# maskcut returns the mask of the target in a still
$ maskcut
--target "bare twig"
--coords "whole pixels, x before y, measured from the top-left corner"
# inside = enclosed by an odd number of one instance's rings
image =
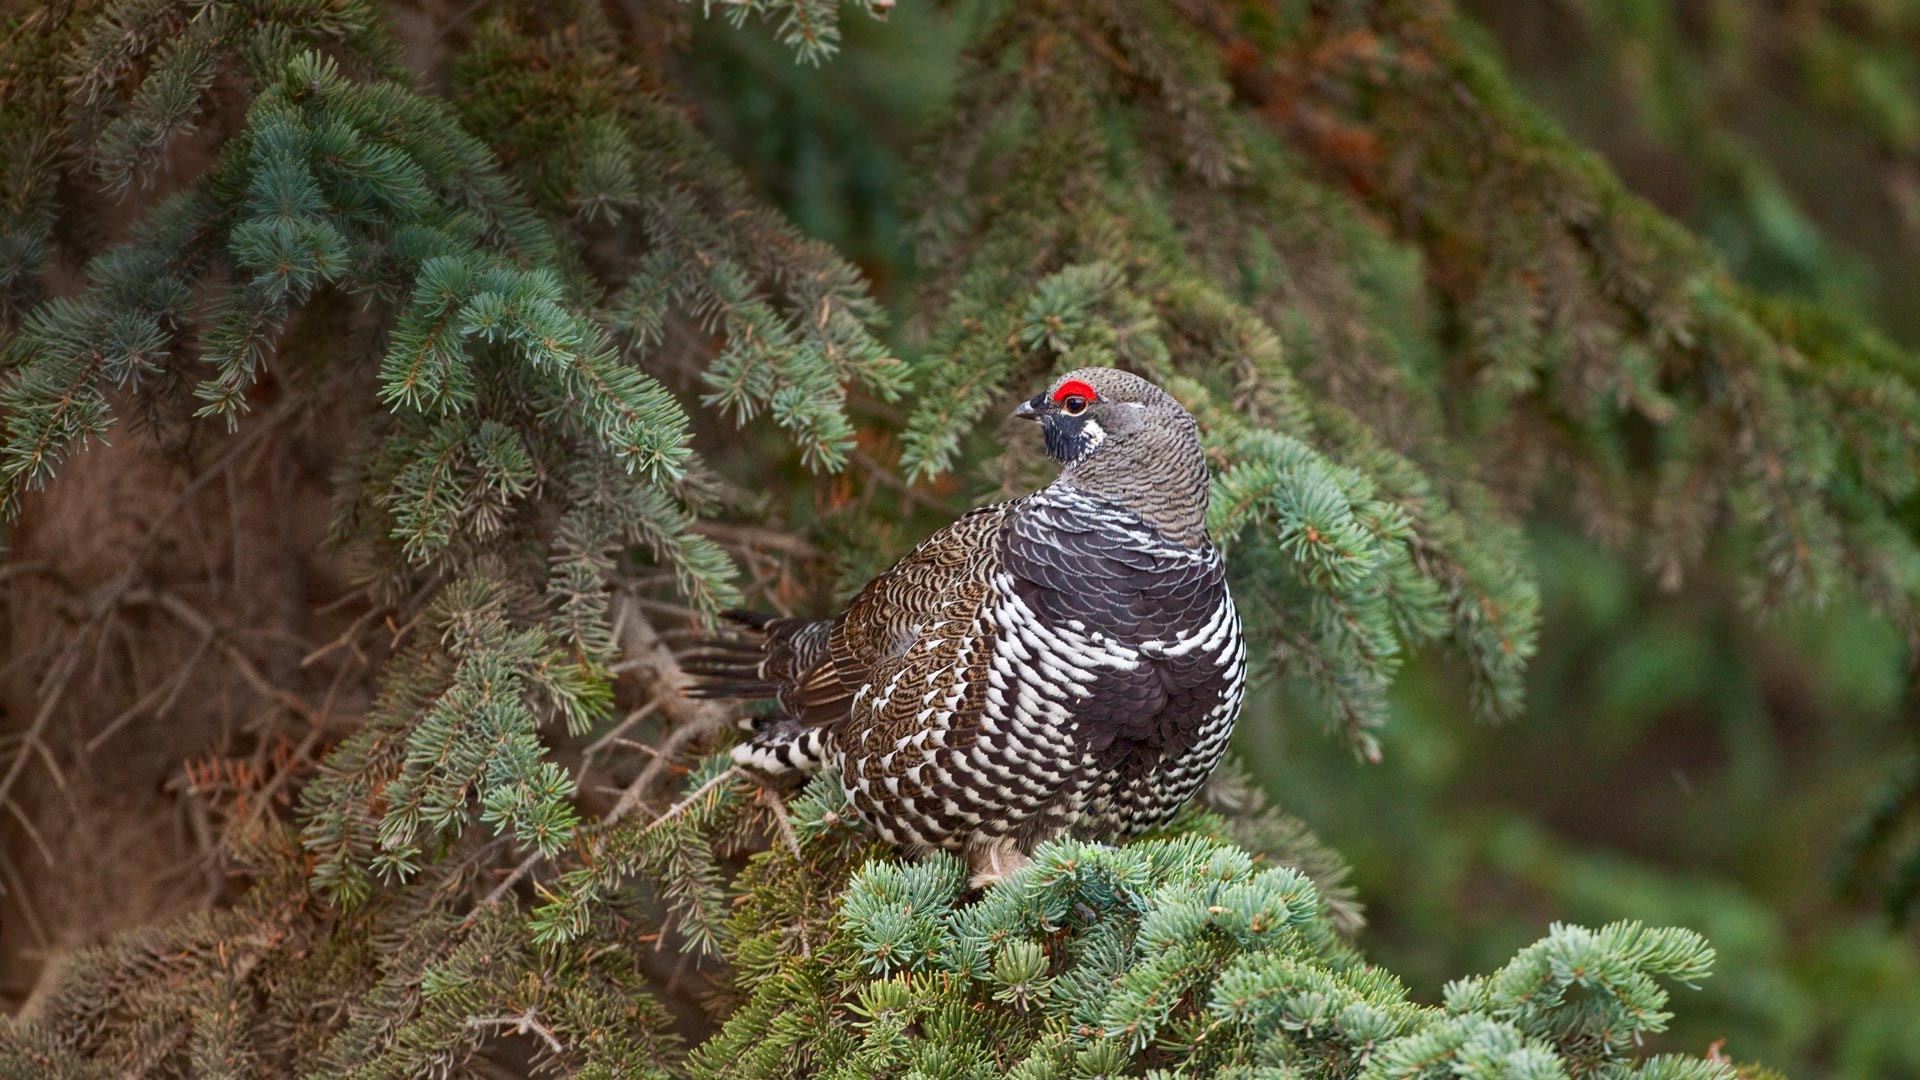
[[[774,823],[775,830],[796,857],[804,861],[797,834],[792,825],[784,799],[771,787],[764,786],[760,788],[759,797],[765,803]]]
[[[624,596],[615,615],[615,625],[621,628],[621,646],[627,658],[621,666],[653,694],[649,706],[672,726],[653,757],[625,789],[601,822],[612,826],[643,803],[666,777],[678,754],[691,745],[731,725],[731,713],[715,703],[684,698],[678,690],[685,678],[673,655],[652,625],[640,614],[635,597]],[[478,903],[466,921],[470,923],[477,914],[495,904],[538,866],[545,856],[537,850],[530,853]],[[649,830],[684,811],[698,797],[706,794],[723,781],[742,774],[731,768],[702,785],[700,789],[674,805],[648,826]]]
[[[746,775],[737,767],[730,767],[702,784],[694,791],[671,806],[642,829],[640,835],[647,835],[661,825],[676,818],[725,782]],[[469,925],[476,914],[499,902],[520,880],[525,878],[545,857],[543,852],[536,850],[523,859],[506,878],[483,898],[465,920]],[[637,780],[627,788],[622,798],[603,820],[603,825],[610,826],[618,822],[627,810],[638,803],[638,799],[628,799],[640,785]]]
[[[671,806],[641,831],[643,836],[660,825],[677,817],[725,783],[746,776],[738,766],[732,766],[704,782],[692,792]],[[636,804],[623,801],[604,819],[608,826],[618,822],[624,808]],[[629,791],[634,789],[630,784]]]
[[[697,741],[715,734],[732,723],[729,712],[717,704],[683,697],[679,690],[684,678],[676,659],[649,621],[642,617],[628,596],[619,606],[615,624],[622,629],[621,642],[628,671],[652,693],[652,699],[639,713],[659,712],[671,729],[651,755],[651,760],[625,789],[603,820],[609,824],[615,823],[646,799],[667,775],[679,753]],[[626,722],[609,735],[617,737]]]
[[[32,574],[46,574],[50,576],[57,576],[51,563],[43,560],[23,560],[0,566],[0,582],[17,575]]]
[[[9,893],[15,897],[17,906],[38,946],[44,950],[52,944],[52,940],[33,903],[32,898],[12,862],[0,850],[0,876],[4,876],[6,888],[0,892]]]
[[[628,742],[621,737],[634,726],[657,710],[660,705],[657,698],[629,712],[618,724],[587,747],[583,753],[583,764],[589,764],[607,747]]]
[[[640,614],[634,597],[625,597],[619,607],[623,608],[621,650],[636,665],[628,670],[648,688],[670,730],[657,755],[642,771],[629,789],[631,798],[623,796],[622,803],[637,802],[651,793],[652,787],[664,779],[675,753],[694,742],[721,732],[734,723],[732,713],[719,703],[688,698],[680,693],[686,678],[673,654],[649,621]],[[616,805],[613,814],[626,813],[621,805]]]
[[[565,1054],[565,1048],[553,1031],[538,1020],[532,1010],[528,1009],[517,1017],[472,1017],[465,1022],[468,1027],[477,1029],[490,1028],[510,1028],[519,1034],[538,1034],[556,1054]]]
[[[39,756],[56,788],[68,799],[70,805],[72,805],[72,794],[65,777],[53,755],[52,751],[44,740],[37,740],[25,745]]]
[[[46,864],[50,867],[57,865],[54,856],[37,827],[15,800],[9,798],[4,800],[5,807],[16,819],[27,833]]]
[[[271,802],[298,767],[299,763],[315,748],[321,738],[321,728],[313,727],[289,755],[285,767],[281,768],[268,783],[264,785],[254,795],[254,802],[244,826],[249,828],[263,816]]]
[[[161,706],[154,711],[156,716],[163,715],[178,696],[214,639],[211,635],[203,635],[188,658],[170,678],[158,684],[116,716],[84,745],[88,753],[94,753],[125,725],[157,703]]]
[[[5,775],[0,778],[0,800],[6,799],[25,768],[30,753],[39,753],[58,786],[65,790],[65,780],[51,754],[47,752],[41,737],[70,685],[89,638],[95,635],[131,584],[131,572],[127,571],[93,591],[81,611],[81,625],[60,649],[39,686],[41,706],[27,730],[19,735],[19,742]]]
[[[50,670],[46,684],[48,690],[39,710],[23,736],[21,746],[15,751],[7,772],[0,779],[0,800],[7,799],[15,783],[25,768],[30,747],[39,741],[71,682],[71,676],[79,660],[80,650],[71,643]]]
[[[235,670],[260,697],[275,703],[319,726],[326,719],[306,701],[272,684],[242,650],[230,641],[221,640],[221,646]],[[132,606],[155,604],[183,623],[205,635],[220,637],[219,629],[201,612],[173,593],[146,589],[128,590],[122,603]]]
[[[771,529],[712,521],[698,521],[693,527],[693,531],[729,545],[775,551],[792,557],[808,559],[818,558],[822,553],[816,546],[797,537]]]
[[[369,625],[389,609],[377,606],[371,607],[338,636],[330,642],[312,651],[301,659],[299,666],[303,668],[309,667],[331,653],[342,648],[349,649],[360,664],[365,665],[369,660],[358,644],[359,638]]]
[[[52,643],[45,643],[37,647],[21,649],[8,659],[4,664],[0,664],[0,678],[10,677],[16,670],[38,664],[50,655],[59,651],[59,645]]]
[[[143,554],[152,547],[162,526],[187,505],[208,483],[225,474],[240,457],[251,450],[299,408],[304,408],[308,402],[304,394],[289,394],[273,409],[267,412],[216,461],[188,482],[178,493],[172,503],[149,523],[148,530],[135,550]]]

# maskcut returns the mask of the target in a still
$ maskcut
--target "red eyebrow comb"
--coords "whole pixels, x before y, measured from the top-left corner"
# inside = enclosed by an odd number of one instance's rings
[[[1059,402],[1070,396],[1079,396],[1092,400],[1097,399],[1097,394],[1091,386],[1085,382],[1077,380],[1073,380],[1062,385],[1052,396],[1052,401]]]

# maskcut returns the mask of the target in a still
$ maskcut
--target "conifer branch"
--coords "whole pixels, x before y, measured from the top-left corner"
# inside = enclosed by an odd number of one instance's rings
[[[1836,316],[1777,303],[1734,284],[1703,245],[1645,207],[1525,106],[1450,9],[1356,4],[1269,19],[1214,0],[1038,0],[985,10],[911,180],[915,272],[887,282],[769,206],[764,176],[716,145],[725,122],[667,84],[688,66],[665,55],[705,7],[513,5],[451,14],[420,73],[384,14],[361,0],[116,0],[17,16],[0,42],[0,511],[34,514],[72,456],[108,434],[202,460],[109,581],[68,586],[66,640],[18,649],[2,673],[41,667],[33,711],[9,739],[0,802],[44,861],[64,854],[23,800],[35,760],[64,786],[54,720],[94,706],[83,656],[107,656],[129,608],[153,608],[190,646],[186,668],[132,677],[83,750],[120,751],[131,727],[191,710],[210,656],[223,692],[266,703],[269,722],[236,801],[188,800],[217,906],[83,951],[31,1021],[0,1022],[0,1075],[422,1075],[468,1071],[507,1046],[537,1069],[591,1076],[1247,1076],[1730,1079],[1719,1057],[1637,1056],[1714,954],[1688,930],[1558,925],[1492,973],[1458,981],[1431,1007],[1359,955],[1361,912],[1336,855],[1230,778],[1161,834],[1120,848],[1060,839],[982,895],[950,854],[907,857],[876,842],[833,775],[783,795],[713,753],[743,718],[684,696],[667,637],[747,600],[787,613],[814,610],[994,487],[1030,491],[1045,480],[996,425],[1006,407],[1072,366],[1115,365],[1154,377],[1199,417],[1215,476],[1212,519],[1261,660],[1371,760],[1391,747],[1389,690],[1411,654],[1444,656],[1481,717],[1515,715],[1541,612],[1519,517],[1540,493],[1560,494],[1670,581],[1727,554],[1761,607],[1859,594],[1920,642],[1920,552],[1908,520],[1920,477],[1913,357]],[[336,459],[331,561],[311,575],[366,607],[342,629],[256,640],[154,562],[213,483],[245,497],[242,463],[315,427],[313,460]],[[744,0],[719,13],[764,24],[793,59],[818,65],[842,46],[834,0]],[[1920,857],[1898,849],[1920,782],[1901,776],[1859,838],[1901,906],[1920,893]],[[714,1029],[688,1050],[666,1002],[707,1007]],[[51,913],[20,900],[31,935],[57,941]],[[88,227],[109,198],[126,229]]]

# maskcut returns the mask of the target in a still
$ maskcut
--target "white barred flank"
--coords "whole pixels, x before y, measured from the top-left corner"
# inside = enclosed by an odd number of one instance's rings
[[[735,763],[771,775],[798,773],[811,775],[827,763],[827,732],[817,728],[801,728],[796,725],[785,724],[759,733],[751,740],[732,749],[731,755]]]

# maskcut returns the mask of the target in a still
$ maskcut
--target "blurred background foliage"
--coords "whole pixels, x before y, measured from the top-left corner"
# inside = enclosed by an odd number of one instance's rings
[[[1443,978],[1494,967],[1551,921],[1629,918],[1701,929],[1721,952],[1718,973],[1682,1011],[1662,1046],[1699,1052],[1724,1039],[1726,1055],[1804,1077],[1920,1077],[1920,938],[1915,931],[1911,837],[1864,835],[1880,802],[1909,798],[1920,716],[1903,636],[1853,602],[1778,612],[1758,622],[1740,601],[1739,573],[1708,566],[1678,582],[1655,580],[1638,554],[1587,536],[1575,507],[1538,503],[1526,524],[1541,590],[1542,632],[1521,718],[1501,726],[1463,724],[1465,689],[1446,665],[1417,656],[1397,682],[1383,761],[1369,766],[1311,721],[1244,724],[1239,749],[1276,798],[1349,859],[1371,923],[1361,940],[1371,959],[1403,974],[1421,1000],[1437,1000]],[[1741,281],[1782,295],[1840,305],[1909,348],[1920,338],[1920,4],[1898,0],[1473,0],[1462,6],[1521,89],[1640,195],[1711,242]],[[940,15],[906,4],[885,23],[848,20],[842,53],[818,69],[797,66],[773,37],[704,22],[681,58],[702,126],[804,231],[827,240],[868,272],[880,297],[898,308],[915,286],[899,193],[909,148],[944,102],[977,14],[964,4]],[[906,524],[899,535],[849,537],[844,577],[854,581],[915,538]],[[1314,715],[1270,687],[1249,718]],[[964,506],[975,493],[934,487],[931,499]]]

